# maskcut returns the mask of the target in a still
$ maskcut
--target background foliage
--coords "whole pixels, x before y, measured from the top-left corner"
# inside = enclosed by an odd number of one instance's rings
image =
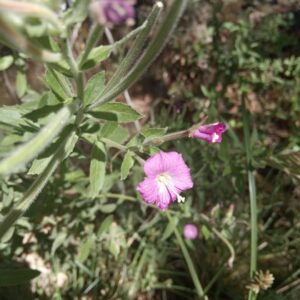
[[[133,108],[144,116],[141,120],[137,113],[122,106],[113,108],[106,104],[82,124],[82,134],[69,158],[63,162],[30,209],[6,235],[1,244],[1,267],[12,272],[28,266],[41,272],[29,285],[8,286],[4,282],[0,290],[0,299],[120,299],[196,299],[193,283],[173,231],[165,214],[146,206],[134,189],[143,176],[143,171],[133,158],[133,152],[115,148],[113,142],[133,146],[138,145],[145,138],[188,128],[207,115],[209,121],[224,120],[229,124],[229,130],[220,145],[212,145],[190,139],[175,141],[162,146],[164,150],[175,149],[182,153],[192,171],[195,187],[188,195],[186,204],[170,206],[179,232],[186,223],[195,223],[200,231],[199,239],[187,242],[187,246],[209,299],[245,299],[249,282],[250,239],[249,192],[247,174],[247,150],[251,150],[251,160],[256,182],[258,210],[258,270],[269,270],[275,277],[273,287],[258,294],[258,299],[299,299],[300,249],[299,221],[300,113],[299,90],[300,70],[298,29],[300,4],[296,1],[220,1],[191,1],[169,44],[138,83],[130,89]],[[74,90],[68,82],[68,77],[51,69],[45,70],[40,64],[26,58],[17,51],[1,46],[0,66],[3,80],[0,86],[3,105],[19,104],[16,106],[3,106],[0,111],[1,135],[0,151],[3,156],[17,145],[33,136],[62,106],[74,97]],[[23,195],[56,147],[55,141],[31,164],[17,173],[1,178],[1,215],[5,215]],[[86,73],[87,87],[85,91],[86,99],[92,102],[103,89],[105,79],[110,77],[125,49],[121,48],[101,65],[91,69]],[[42,43],[43,23],[27,19],[26,32],[33,40],[39,38]],[[142,23],[155,1],[137,1],[136,27]],[[87,19],[79,31],[73,50],[79,52],[91,26]],[[112,32],[117,39],[123,37],[131,28],[117,27]],[[92,66],[109,55],[103,50],[89,60]],[[35,275],[28,272],[20,282],[27,281]],[[81,21],[82,17],[74,15],[73,23]],[[101,175],[90,180],[90,175],[94,172]],[[94,117],[101,121],[96,124],[89,121]],[[244,128],[249,128],[249,141],[245,133]],[[104,36],[101,44],[109,45]],[[123,96],[119,96],[118,101],[125,103]],[[154,132],[148,128],[163,128]]]

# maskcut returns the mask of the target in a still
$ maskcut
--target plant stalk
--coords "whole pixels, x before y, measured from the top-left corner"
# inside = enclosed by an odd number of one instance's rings
[[[251,226],[251,247],[250,270],[250,276],[252,280],[257,270],[257,242],[258,238],[257,223],[257,207],[256,190],[256,186],[254,173],[252,169],[252,151],[250,141],[249,117],[246,109],[244,95],[242,95],[243,120],[244,137],[246,154],[247,160],[247,170],[249,191],[250,201],[250,212],[251,218],[250,222]],[[257,296],[254,292],[250,290],[248,296],[248,300],[255,300]]]
[[[32,204],[47,183],[49,179],[56,169],[60,162],[64,156],[64,146],[67,140],[67,138],[60,146],[55,154],[47,166],[44,170],[36,179],[32,184],[23,197],[11,211],[6,215],[0,225],[0,241],[8,231],[13,225],[27,210]]]
[[[193,263],[189,253],[187,249],[183,239],[178,230],[174,222],[173,218],[167,210],[166,214],[171,225],[172,225],[173,229],[174,232],[180,247],[186,262],[191,276],[196,289],[198,295],[200,299],[203,299],[205,295],[204,291],[199,279]]]

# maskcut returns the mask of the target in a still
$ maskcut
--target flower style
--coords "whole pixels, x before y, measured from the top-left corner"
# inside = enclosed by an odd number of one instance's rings
[[[134,19],[135,15],[134,5],[133,1],[129,0],[97,0],[92,3],[90,8],[91,12],[99,22],[103,25],[119,25],[124,23],[128,23]]]
[[[184,226],[183,233],[184,237],[187,239],[196,239],[198,235],[198,230],[196,226],[192,224],[187,224]]]
[[[189,168],[185,163],[182,157],[182,155],[176,152],[164,152],[162,151],[152,156],[145,161],[144,168],[146,179],[137,185],[137,190],[142,196],[146,203],[155,205],[163,211],[167,209],[170,203],[177,201],[180,202],[184,202],[185,198],[179,195],[185,190],[192,188],[193,184]]]
[[[192,137],[204,140],[210,143],[221,143],[222,139],[222,135],[227,129],[226,124],[222,122],[218,122],[211,124],[201,125],[195,130],[191,133]]]

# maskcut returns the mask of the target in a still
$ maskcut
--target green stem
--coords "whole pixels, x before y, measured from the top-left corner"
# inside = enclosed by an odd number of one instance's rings
[[[109,147],[112,147],[118,149],[122,151],[127,151],[127,147],[124,146],[118,143],[106,138],[102,138],[101,140]]]
[[[110,198],[114,198],[120,200],[118,199],[132,201],[136,202],[137,200],[137,198],[129,196],[123,194],[111,193],[105,193],[103,194],[99,194],[96,198],[106,197]]]
[[[168,134],[161,137],[155,138],[147,141],[147,139],[143,144],[143,146],[147,146],[151,145],[158,146],[166,142],[175,140],[188,137],[190,132],[188,128],[187,130],[184,130]]]
[[[94,23],[92,26],[92,27],[87,40],[85,49],[83,55],[82,55],[78,64],[80,69],[82,65],[83,65],[87,58],[89,54],[92,49],[97,43],[101,37],[103,33],[103,31],[102,27],[98,24]]]
[[[102,96],[102,94],[90,107],[90,109],[97,107],[101,104],[112,100],[121,93],[130,87],[140,77],[153,61],[161,51],[165,45],[171,35],[188,2],[187,0],[174,0],[172,5],[167,15],[164,19],[160,28],[156,35],[151,42],[140,59],[134,66],[128,74],[128,75],[123,78],[119,84]]]
[[[225,270],[226,266],[226,260],[221,260],[224,261],[221,265],[221,267],[219,269],[214,275],[210,281],[207,285],[204,290],[205,294],[209,291],[214,284],[223,272]]]
[[[77,96],[81,103],[83,103],[84,99],[84,89],[83,76],[74,57],[73,53],[69,39],[66,39],[64,47],[64,54],[67,60],[74,78],[76,83],[77,92]]]
[[[71,44],[68,38],[67,38],[65,42],[65,50],[64,48],[66,58],[71,69],[73,76],[76,77],[78,73],[78,67],[72,51]]]
[[[0,241],[3,237],[13,225],[27,210],[32,204],[42,190],[57,167],[62,159],[63,159],[65,142],[63,142],[47,166],[41,174],[40,174],[27,191],[23,197],[17,204],[4,218],[0,225]]]
[[[250,207],[251,221],[250,219],[251,227],[251,247],[250,270],[250,277],[253,278],[257,270],[257,242],[258,238],[257,223],[257,209],[256,190],[256,186],[254,173],[252,170],[252,152],[250,140],[249,118],[245,106],[245,102],[244,95],[242,95],[243,120],[244,133],[245,141],[245,145],[247,161],[247,168],[248,182],[250,198]],[[254,292],[250,290],[248,296],[248,300],[255,300],[257,296]]]
[[[0,174],[6,174],[11,173],[28,163],[45,149],[62,130],[70,119],[72,115],[75,110],[75,105],[71,104],[71,105],[63,107],[55,116],[51,118],[47,124],[29,141],[19,146],[0,162]]]
[[[184,241],[177,228],[173,219],[173,218],[167,210],[166,214],[172,227],[178,242],[188,267],[191,276],[195,286],[197,293],[200,298],[203,298],[205,294],[199,279],[193,263],[188,251],[185,245]]]
[[[120,65],[111,78],[102,93],[102,95],[105,94],[113,88],[124,76],[128,70],[134,63],[137,59],[138,56],[141,52],[150,33],[155,24],[158,17],[163,7],[162,3],[158,1],[154,6],[150,14],[147,19],[144,23],[142,31],[138,35],[126,56],[121,62]]]

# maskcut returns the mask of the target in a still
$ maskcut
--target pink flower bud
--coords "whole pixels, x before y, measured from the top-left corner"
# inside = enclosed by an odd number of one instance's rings
[[[187,239],[196,239],[198,235],[198,230],[196,226],[192,224],[187,224],[184,226],[183,233],[184,237]]]
[[[210,143],[221,143],[222,139],[222,135],[227,129],[227,128],[226,124],[222,122],[217,122],[219,123],[208,124],[199,126],[197,129],[192,132],[191,136],[199,139],[204,140]]]
[[[108,26],[114,25],[118,25],[131,22],[134,20],[135,14],[134,5],[133,1],[129,0],[96,0],[91,3],[90,10],[92,15],[100,24]]]

